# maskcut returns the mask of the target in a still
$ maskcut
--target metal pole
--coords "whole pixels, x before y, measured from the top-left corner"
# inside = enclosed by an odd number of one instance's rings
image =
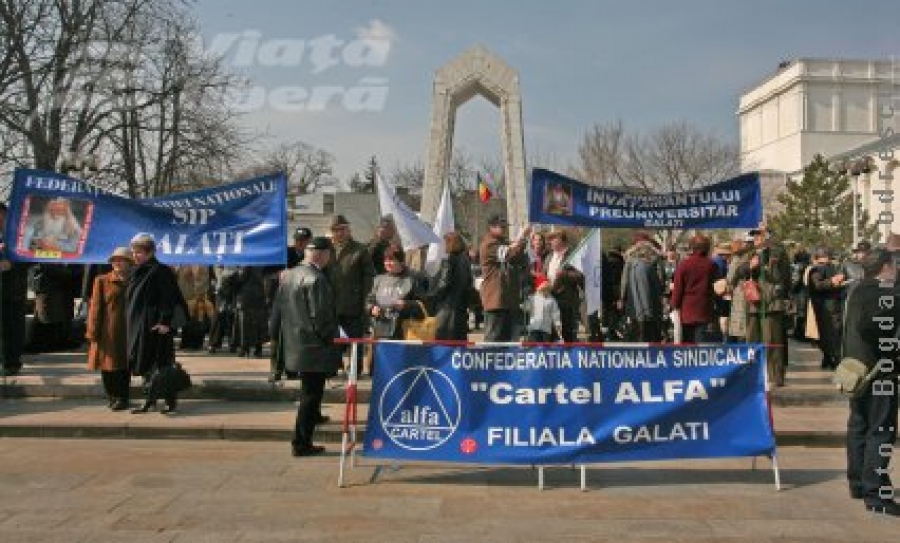
[[[852,191],[852,206],[853,204],[852,217],[853,223],[852,246],[855,247],[859,239],[858,197],[858,192],[859,174],[852,176],[853,180]]]

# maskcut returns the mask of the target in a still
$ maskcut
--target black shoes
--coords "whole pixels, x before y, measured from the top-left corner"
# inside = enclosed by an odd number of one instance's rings
[[[132,414],[140,414],[155,410],[157,406],[157,400],[145,400],[145,402],[138,408],[132,410]],[[177,410],[177,398],[170,398],[165,400],[165,406],[159,412],[163,414],[174,414]],[[127,403],[126,406],[122,409],[127,409]]]
[[[138,414],[145,413],[152,410],[155,410],[157,402],[156,400],[145,400],[145,402],[138,408],[132,410],[131,412],[134,414]]]
[[[866,504],[866,510],[874,514],[880,514],[894,516],[900,516],[900,504],[893,501],[888,501],[877,504],[869,505],[871,504]]]
[[[297,457],[312,456],[320,454],[325,451],[325,446],[311,445],[297,446],[292,446],[292,456]]]
[[[173,397],[165,400],[165,407],[161,411],[162,414],[173,414],[177,412],[177,402],[178,404],[177,398]]]
[[[128,400],[120,398],[111,403],[110,408],[113,411],[124,411],[129,409],[130,405]]]

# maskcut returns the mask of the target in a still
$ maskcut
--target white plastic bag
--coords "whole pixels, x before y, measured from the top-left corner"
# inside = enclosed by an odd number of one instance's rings
[[[670,315],[673,325],[673,339],[674,343],[678,344],[682,343],[682,325],[680,311],[676,309],[671,311]]]

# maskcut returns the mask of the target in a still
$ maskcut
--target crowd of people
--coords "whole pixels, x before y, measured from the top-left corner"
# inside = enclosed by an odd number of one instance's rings
[[[483,325],[484,341],[576,342],[581,338],[591,342],[616,341],[649,342],[761,342],[769,345],[769,383],[783,387],[787,368],[787,337],[813,341],[822,352],[822,369],[833,369],[840,360],[843,306],[850,288],[863,278],[860,263],[872,246],[866,242],[858,243],[850,259],[840,263],[828,247],[788,250],[763,228],[752,230],[743,239],[714,245],[703,235],[693,237],[683,255],[674,247],[663,249],[648,233],[638,232],[629,248],[615,247],[602,254],[602,310],[584,316],[584,276],[570,261],[575,247],[568,230],[535,231],[528,227],[512,241],[504,217],[493,215],[479,244],[469,247],[458,232],[445,235],[445,257],[434,277],[412,269],[391,217],[383,217],[369,243],[355,240],[348,219],[337,214],[330,225],[331,259],[325,273],[334,286],[333,301],[341,333],[348,337],[401,338],[405,319],[436,315],[438,323],[436,340],[466,340],[470,331]],[[285,266],[181,266],[173,267],[178,289],[186,303],[186,322],[180,329],[180,348],[216,352],[223,348],[244,357],[263,357],[263,345],[270,341],[271,381],[295,377],[296,371],[286,364],[280,329],[273,335],[267,326],[283,274],[305,261],[305,249],[314,236],[310,228],[296,228]],[[34,291],[35,304],[31,335],[49,350],[72,348],[87,330],[79,329],[78,320],[90,325],[88,303],[97,292],[95,278],[115,264],[83,274],[81,267],[52,264],[23,265],[8,262],[3,275],[5,374],[20,371],[26,290]],[[371,373],[371,356],[359,357],[364,374]],[[76,313],[75,299],[83,299]]]
[[[765,343],[768,382],[775,387],[785,386],[789,337],[814,342],[822,353],[821,368],[834,369],[845,356],[857,357],[870,365],[896,358],[899,350],[897,290],[900,248],[895,235],[885,249],[861,241],[845,261],[837,260],[831,248],[789,249],[762,227],[750,231],[743,239],[715,244],[703,234],[692,237],[684,254],[675,247],[664,248],[646,232],[636,232],[630,248],[612,248],[602,255],[602,310],[583,315],[585,277],[572,261],[575,248],[569,230],[537,231],[528,226],[513,240],[503,216],[492,216],[479,243],[470,247],[458,232],[443,236],[445,256],[433,277],[419,271],[404,250],[391,217],[383,217],[368,244],[355,240],[348,219],[336,214],[326,236],[314,236],[310,228],[296,228],[285,266],[168,266],[156,260],[154,238],[141,233],[109,256],[108,265],[78,279],[71,267],[53,264],[28,265],[0,260],[2,275],[3,372],[8,375],[20,372],[27,289],[34,291],[36,328],[54,348],[71,347],[76,284],[80,283],[89,368],[100,370],[111,410],[129,410],[129,386],[132,375],[149,381],[158,370],[174,364],[176,329],[183,349],[227,350],[245,357],[262,357],[264,344],[270,343],[271,382],[294,377],[302,382],[292,452],[297,456],[317,455],[324,449],[311,441],[316,425],[322,422],[321,403],[326,379],[348,369],[347,347],[334,342],[339,337],[403,340],[406,321],[436,316],[435,340],[464,341],[481,323],[485,342],[575,343],[582,337],[590,342],[623,341],[655,343],[746,342]],[[867,507],[898,514],[897,503],[878,497],[878,489],[889,483],[878,448],[896,438],[897,391],[890,395],[865,394],[852,402],[848,431],[848,475],[852,497],[864,499]],[[149,395],[135,413],[148,412],[163,398],[167,414],[177,410],[177,393],[160,398]],[[362,375],[372,373],[371,349],[355,349]],[[891,304],[880,302],[879,289],[890,281]],[[896,384],[896,364],[884,370]]]

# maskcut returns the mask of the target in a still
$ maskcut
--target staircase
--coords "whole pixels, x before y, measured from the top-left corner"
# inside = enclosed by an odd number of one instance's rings
[[[99,373],[85,370],[85,353],[81,351],[29,356],[22,374],[0,380],[0,437],[186,438],[191,439],[273,440],[288,443],[292,435],[295,413],[294,401],[300,381],[267,382],[269,363],[267,358],[249,359],[228,355],[210,355],[203,352],[179,352],[178,359],[192,375],[194,387],[181,396],[179,413],[173,417],[153,413],[137,415],[126,412],[112,412],[106,409]],[[780,445],[843,446],[848,403],[830,385],[830,373],[819,368],[819,352],[810,345],[797,343],[792,345],[786,386],[772,391],[772,401],[777,439]],[[326,387],[323,413],[331,419],[317,430],[321,442],[340,442],[344,412],[344,380],[334,378]],[[361,380],[358,387],[360,422],[364,424],[371,393],[371,381]],[[132,399],[136,404],[140,394],[135,378],[132,389]]]

